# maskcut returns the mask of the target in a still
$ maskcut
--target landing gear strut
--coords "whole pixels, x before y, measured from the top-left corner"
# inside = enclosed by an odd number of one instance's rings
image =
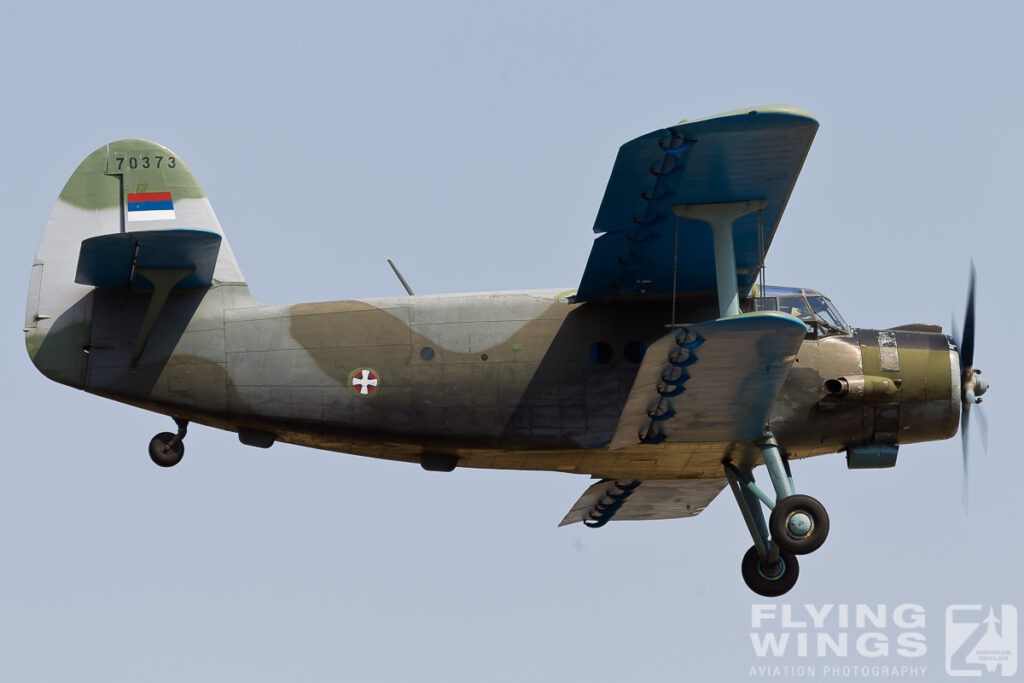
[[[730,463],[725,463],[725,473],[754,543],[743,558],[742,565],[743,578],[750,589],[762,596],[777,597],[787,592],[794,586],[800,570],[796,556],[811,553],[825,542],[829,529],[829,518],[823,505],[812,497],[795,493],[788,461],[782,457],[775,439],[769,431],[758,443],[776,494],[775,501],[754,484],[751,464],[741,469]],[[773,511],[766,525],[761,503]]]
[[[173,418],[178,428],[177,433],[163,432],[153,437],[149,445],[149,454],[153,462],[160,467],[172,467],[180,462],[184,454],[184,446],[183,439],[187,432],[188,420],[179,418]]]

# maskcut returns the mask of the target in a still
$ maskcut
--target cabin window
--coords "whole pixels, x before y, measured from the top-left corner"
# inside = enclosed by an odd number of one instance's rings
[[[596,342],[591,345],[589,352],[590,360],[596,364],[607,364],[612,360],[614,353],[612,346],[605,342]]]
[[[644,344],[638,341],[631,341],[625,345],[623,352],[624,358],[629,362],[635,364],[641,363],[646,352],[646,348]]]
[[[432,347],[426,346],[420,349],[420,356],[423,361],[430,361],[434,359],[435,355],[435,351]]]

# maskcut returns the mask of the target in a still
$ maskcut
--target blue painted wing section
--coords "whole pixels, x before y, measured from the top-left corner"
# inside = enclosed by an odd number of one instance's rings
[[[819,123],[803,110],[787,107],[761,107],[684,123],[640,136],[620,147],[593,229],[602,235],[595,240],[576,298],[585,301],[626,293],[667,293],[672,291],[676,218],[670,206],[677,204],[709,203],[764,199],[767,203],[763,211],[738,219],[734,224],[734,241],[740,291],[745,292],[754,282],[817,129]],[[678,292],[715,291],[716,279],[710,226],[700,221],[679,218]]]
[[[176,269],[194,268],[194,272],[176,285],[175,290],[210,286],[222,238],[220,234],[199,230],[177,229],[130,232],[103,235],[87,239],[82,242],[75,281],[80,284],[106,288],[153,289],[153,284],[136,272],[137,268],[153,268]]]

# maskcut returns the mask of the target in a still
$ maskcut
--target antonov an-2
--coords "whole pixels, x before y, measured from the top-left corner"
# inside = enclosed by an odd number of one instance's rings
[[[598,527],[610,521],[696,516],[725,487],[730,486],[754,541],[741,566],[748,587],[765,596],[782,595],[795,584],[798,557],[820,547],[828,532],[828,515],[817,499],[795,492],[790,461],[843,450],[850,468],[892,467],[900,444],[950,438],[987,387],[974,368],[973,275],[962,344],[932,325],[914,324],[883,330],[850,328],[827,297],[811,289],[766,287],[758,282],[766,253],[819,124],[807,112],[774,105],[685,122],[637,137],[620,148],[593,229],[597,236],[578,289],[393,297],[265,306],[253,297],[203,190],[182,160],[164,146],[136,138],[112,142],[91,153],[72,174],[50,215],[32,268],[24,329],[29,356],[43,374],[60,383],[172,417],[178,430],[155,435],[148,452],[164,468],[180,462],[189,422],[237,432],[241,443],[264,448],[277,441],[348,453],[418,463],[427,470],[448,471],[456,467],[544,470],[588,475],[596,479],[562,520]],[[764,463],[775,496],[756,486],[752,470]]]

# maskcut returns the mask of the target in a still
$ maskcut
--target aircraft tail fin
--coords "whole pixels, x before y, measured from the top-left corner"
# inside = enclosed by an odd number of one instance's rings
[[[94,304],[93,291],[119,286],[132,291],[162,287],[147,277],[146,272],[189,269],[189,273],[162,288],[204,288],[213,285],[232,284],[245,286],[245,280],[210,204],[194,175],[176,154],[162,145],[140,139],[126,139],[104,145],[86,157],[67,181],[49,217],[32,267],[24,328],[29,355],[40,370],[54,380],[77,387],[84,387]]]

